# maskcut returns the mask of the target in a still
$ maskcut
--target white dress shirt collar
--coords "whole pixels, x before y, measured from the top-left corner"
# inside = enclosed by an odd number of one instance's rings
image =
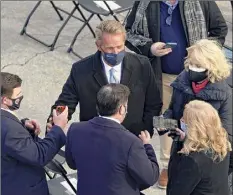
[[[12,111],[8,109],[2,108],[1,109],[10,113],[16,117],[17,119],[18,117],[15,112]]]
[[[114,118],[110,117],[102,116],[98,116],[100,117],[114,121],[120,124],[120,121]]]

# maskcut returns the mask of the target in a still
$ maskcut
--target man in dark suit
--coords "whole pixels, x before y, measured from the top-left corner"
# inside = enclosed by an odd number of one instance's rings
[[[121,124],[127,115],[129,91],[128,87],[121,84],[108,84],[101,88],[97,95],[97,108],[99,116],[85,122],[75,123],[71,125],[67,135],[66,152],[66,159],[70,168],[78,170],[78,179],[77,194],[82,195],[124,195],[139,195],[141,190],[145,189],[155,184],[159,176],[159,167],[157,161],[156,156],[152,147],[149,143],[150,139],[150,135],[148,131],[142,131],[138,138],[124,128]]]
[[[16,194],[23,195],[48,195],[49,193],[44,169],[42,168],[50,161],[51,161],[65,143],[66,139],[64,132],[63,132],[67,123],[68,111],[67,106],[64,112],[57,116],[56,111],[53,111],[53,119],[54,125],[43,140],[37,137],[40,131],[40,127],[36,121],[27,119],[20,121],[14,111],[18,109],[23,98],[22,94],[21,85],[22,80],[18,76],[9,73],[1,72],[1,187],[1,195],[12,195]]]
[[[137,54],[125,52],[125,44],[126,34],[125,29],[120,22],[113,20],[107,20],[98,25],[96,31],[96,44],[99,51],[92,55],[78,62],[74,63],[69,76],[58,99],[52,108],[62,104],[67,105],[69,109],[69,120],[75,111],[78,102],[80,106],[80,121],[86,121],[96,116],[97,116],[96,107],[96,97],[97,93],[102,86],[111,83],[120,83],[128,86],[131,92],[129,99],[128,115],[124,121],[123,124],[127,129],[137,135],[139,134],[141,130],[148,130],[151,136],[153,135],[153,126],[152,117],[160,115],[162,105],[161,96],[148,58]],[[48,128],[51,128],[51,125],[47,124]],[[139,127],[143,127],[140,130]]]

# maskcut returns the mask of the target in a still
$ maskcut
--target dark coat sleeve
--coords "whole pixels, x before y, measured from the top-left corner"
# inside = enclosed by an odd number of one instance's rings
[[[44,139],[39,139],[36,143],[34,140],[26,129],[19,125],[12,129],[9,128],[9,130],[6,135],[5,140],[5,145],[6,153],[10,156],[24,163],[37,166],[41,166],[41,167],[45,166],[48,162],[52,160],[53,158],[64,145],[66,140],[66,137],[62,129],[56,125],[52,127],[51,131],[49,131]]]
[[[138,45],[137,47],[133,46],[130,42],[126,40],[126,44],[127,48],[128,48],[136,53],[149,57],[153,57],[151,53],[151,49],[150,51],[151,46],[153,43],[152,41],[142,46]],[[127,32],[130,31],[133,24],[134,23],[137,10],[138,6],[140,1],[135,1],[135,2],[132,9],[130,14],[129,15],[127,19],[127,22],[125,27]]]
[[[151,145],[149,144],[143,146],[142,142],[140,140],[136,140],[132,145],[129,152],[128,161],[128,170],[130,174],[134,179],[137,183],[141,190],[145,189],[153,185],[157,182],[159,175],[159,167],[155,153]]]
[[[76,64],[73,64],[70,74],[66,82],[63,87],[62,91],[54,105],[52,106],[50,116],[52,116],[52,110],[58,105],[64,105],[68,106],[68,119],[70,120],[72,116],[72,115],[75,111],[77,105],[79,101],[79,92],[78,92],[75,80],[77,79],[76,67],[78,64],[74,63]]]
[[[173,106],[175,98],[174,90],[173,89],[172,98],[171,96],[171,101],[170,101],[168,109],[164,111],[166,112],[163,113],[163,117],[166,118],[173,119]]]
[[[222,14],[215,1],[202,1],[201,3],[203,4],[204,8],[204,13],[206,20],[208,29],[208,37],[212,37],[217,38],[218,41],[223,45],[225,41],[225,38],[228,32],[228,28],[225,20]]]
[[[201,178],[201,173],[199,169],[198,165],[191,157],[183,155],[181,156],[177,154],[175,154],[177,155],[170,158],[173,158],[169,165],[168,172],[169,170],[169,179],[167,189],[167,195],[191,195],[197,184],[200,182]]]
[[[224,128],[227,130],[229,138],[232,143],[233,139],[232,141],[233,132],[231,131],[233,131],[232,122],[233,119],[232,118],[233,115],[232,108],[233,110],[232,105],[233,107],[232,102],[232,94],[229,94],[227,98],[222,104],[219,111],[219,115]]]
[[[157,81],[156,82],[155,77],[149,61],[146,57],[145,59],[145,64],[149,64],[146,66],[145,66],[148,70],[149,83],[146,89],[145,103],[144,108],[143,121],[145,125],[146,131],[147,129],[150,133],[152,137],[153,134],[153,117],[155,116],[159,116],[161,113],[161,111],[163,104],[161,97],[162,97],[161,92],[159,89]]]
[[[68,165],[71,169],[76,170],[76,165],[72,155],[71,149],[72,151],[72,129],[73,125],[71,125],[68,131],[67,136],[66,146],[65,153],[66,161]]]

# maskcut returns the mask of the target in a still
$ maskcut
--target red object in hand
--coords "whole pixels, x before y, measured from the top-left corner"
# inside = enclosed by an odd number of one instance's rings
[[[57,115],[61,114],[65,109],[66,106],[57,106],[56,109]]]

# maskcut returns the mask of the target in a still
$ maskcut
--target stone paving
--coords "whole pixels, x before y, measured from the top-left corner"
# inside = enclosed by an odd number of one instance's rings
[[[21,110],[17,113],[21,117],[29,117],[39,120],[43,131],[45,127],[46,120],[50,111],[50,107],[57,98],[61,91],[63,85],[70,71],[72,63],[79,60],[76,56],[67,53],[66,51],[77,29],[81,24],[78,20],[71,19],[61,34],[53,52],[46,47],[38,43],[26,36],[20,36],[20,32],[27,16],[36,2],[30,1],[1,1],[1,71],[11,72],[20,76],[23,80],[23,88],[25,97],[22,103]],[[31,22],[28,27],[28,31],[34,35],[39,37],[44,40],[51,42],[56,32],[62,23],[58,18],[49,2],[42,2],[40,7],[33,17]],[[96,49],[93,38],[89,31],[86,27],[79,37],[75,45],[75,49],[80,55],[85,56],[94,53]],[[232,10],[228,1],[218,2],[218,3],[226,19],[229,26],[229,31],[226,42],[228,46],[232,46]],[[165,195],[165,191],[158,189],[156,185],[145,191],[145,195]],[[54,3],[70,11],[72,7],[72,2],[59,1]],[[159,160],[159,140],[156,134],[152,141],[153,146],[156,151],[157,157]],[[94,18],[91,22],[93,29],[99,22],[98,18]],[[79,115],[78,109],[71,122],[78,121]],[[123,15],[119,17],[123,19]],[[67,168],[70,173],[71,171]]]

